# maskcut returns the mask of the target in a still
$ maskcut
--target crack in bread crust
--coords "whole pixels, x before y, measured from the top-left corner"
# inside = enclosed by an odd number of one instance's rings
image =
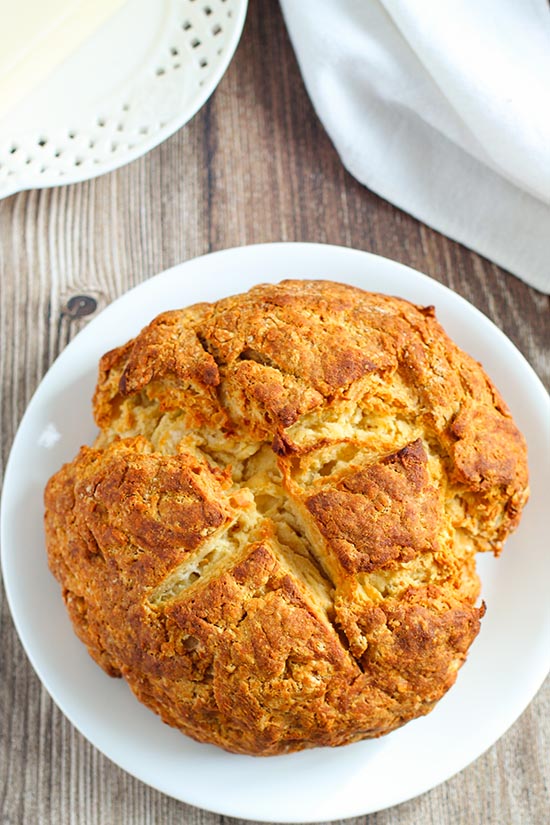
[[[60,583],[74,628],[98,663],[111,675],[123,675],[137,696],[169,723],[198,739],[243,753],[274,754],[317,745],[336,745],[383,734],[428,711],[453,683],[477,631],[484,608],[475,607],[479,592],[474,556],[479,549],[499,553],[505,538],[516,525],[527,496],[526,447],[501,398],[479,366],[450,341],[435,320],[433,309],[335,284],[314,281],[255,287],[247,294],[160,315],[132,341],[103,356],[93,407],[100,432],[93,448],[86,447],[51,479],[46,490],[46,533],[50,567]]]

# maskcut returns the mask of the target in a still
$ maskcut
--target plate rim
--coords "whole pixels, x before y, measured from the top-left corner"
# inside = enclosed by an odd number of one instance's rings
[[[170,280],[187,267],[191,269],[201,263],[221,261],[245,255],[260,256],[259,267],[261,267],[261,256],[275,252],[306,255],[315,249],[324,253],[328,251],[374,264],[384,261],[384,266],[396,267],[406,273],[410,273],[426,285],[443,295],[447,293],[475,316],[481,316],[484,324],[490,324],[491,332],[497,334],[497,340],[518,356],[531,381],[538,387],[550,416],[550,398],[540,379],[525,357],[513,343],[493,322],[471,303],[444,284],[406,265],[388,258],[350,247],[327,244],[296,242],[277,242],[232,247],[201,255],[175,265],[143,281],[116,298],[82,329],[55,360],[39,383],[19,423],[6,465],[1,505],[1,566],[10,613],[26,655],[44,687],[56,705],[76,729],[96,748],[118,766],[144,783],[172,797],[215,813],[264,822],[273,821],[271,817],[221,805],[213,805],[186,792],[185,797],[178,796],[158,782],[154,782],[124,765],[93,740],[83,727],[55,696],[43,675],[19,621],[20,617],[11,597],[10,574],[6,576],[8,552],[6,548],[6,491],[19,445],[24,423],[40,399],[39,393],[52,371],[59,371],[72,351],[93,334],[94,323],[101,317],[117,313],[119,305],[127,300],[129,294],[154,289],[165,279]],[[412,794],[398,797],[384,805],[367,810],[360,806],[332,818],[348,818],[378,811],[401,804],[430,790],[463,770],[491,747],[514,723],[528,706],[542,685],[550,669],[550,649],[546,661],[539,661],[538,676],[532,679],[526,694],[528,698],[521,701],[496,738],[479,750],[458,768],[443,776],[427,782]],[[276,820],[282,822],[297,822],[295,818],[286,816]],[[319,822],[319,817],[302,818],[299,822]],[[233,286],[230,294],[236,294]],[[316,277],[323,278],[321,272]],[[376,291],[384,291],[378,287]]]
[[[187,125],[210,99],[227,71],[235,55],[243,33],[247,15],[249,0],[234,0],[238,4],[234,29],[228,41],[225,52],[216,69],[202,88],[201,93],[196,95],[192,104],[167,122],[165,126],[152,133],[148,139],[143,140],[135,147],[116,154],[111,159],[98,164],[97,170],[91,167],[83,173],[75,171],[81,167],[74,167],[75,173],[64,175],[62,180],[56,181],[52,180],[41,181],[38,174],[35,180],[27,179],[21,184],[14,180],[12,185],[7,185],[0,190],[0,201],[21,192],[31,191],[35,189],[52,189],[84,182],[95,179],[123,167],[144,156]]]

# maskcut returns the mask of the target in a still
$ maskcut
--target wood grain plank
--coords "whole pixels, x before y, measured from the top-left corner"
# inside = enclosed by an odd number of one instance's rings
[[[267,0],[252,1],[243,39],[233,63],[213,97],[191,123],[145,157],[116,172],[79,185],[16,195],[0,203],[0,382],[1,463],[4,468],[17,425],[32,394],[53,359],[93,315],[77,318],[67,307],[78,294],[96,299],[97,311],[120,294],[156,272],[210,250],[251,243],[294,240],[333,243],[368,250],[406,263],[445,283],[486,313],[516,344],[550,388],[550,300],[481,257],[423,225],[363,188],[344,170],[308,99],[277,5]],[[112,825],[170,825],[183,822],[204,825],[241,822],[186,806],[153,790],[124,773],[85,741],[53,704],[32,671],[16,636],[3,592],[0,597],[1,670],[0,693],[0,821],[5,825]],[[550,686],[548,682],[512,729],[473,765],[437,789],[394,809],[349,821],[364,825],[408,825],[482,822],[486,825],[543,825],[550,809]]]

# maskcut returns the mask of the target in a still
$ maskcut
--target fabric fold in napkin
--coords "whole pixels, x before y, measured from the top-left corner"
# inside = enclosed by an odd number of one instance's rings
[[[281,0],[284,16],[312,103],[348,170],[367,187],[434,228],[486,256],[541,291],[550,293],[550,12],[547,0],[437,0]]]

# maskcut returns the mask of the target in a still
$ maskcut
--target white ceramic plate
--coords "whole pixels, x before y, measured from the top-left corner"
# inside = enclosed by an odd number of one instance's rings
[[[99,29],[17,106],[0,119],[0,198],[24,189],[46,187],[82,181],[113,170],[139,157],[164,140],[187,122],[206,101],[221,79],[236,49],[246,17],[247,0],[127,0],[120,10]]]
[[[96,747],[134,776],[174,797],[221,814],[266,821],[305,822],[337,819],[369,813],[396,804],[428,790],[465,767],[507,730],[533,697],[550,668],[550,566],[547,492],[550,488],[550,401],[538,378],[509,340],[481,313],[448,289],[403,265],[362,252],[339,247],[303,244],[271,244],[228,250],[192,260],[150,279],[111,304],[74,339],[47,373],[23,419],[8,463],[2,507],[2,562],[7,593],[18,632],[33,665],[52,697],[71,721]],[[454,687],[431,714],[380,740],[263,759],[232,755],[194,742],[166,726],[135,699],[123,681],[110,679],[95,665],[73,633],[57,585],[47,568],[42,529],[42,490],[49,476],[95,436],[90,403],[100,354],[131,337],[159,311],[242,291],[257,283],[286,277],[334,279],[436,306],[438,316],[457,343],[480,360],[501,389],[530,445],[532,496],[521,525],[498,561],[485,555],[479,563],[488,610],[479,635]]]

